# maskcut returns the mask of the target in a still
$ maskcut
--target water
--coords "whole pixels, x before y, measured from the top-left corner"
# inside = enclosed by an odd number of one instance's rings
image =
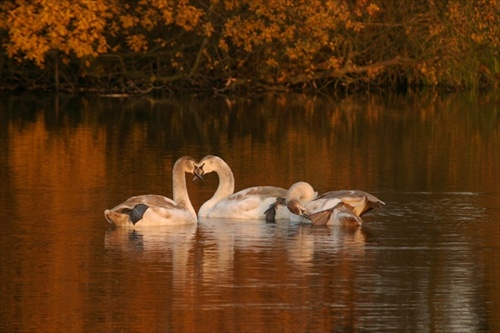
[[[251,98],[116,99],[93,97],[60,97],[25,94],[0,97],[0,159],[2,228],[0,232],[0,332],[500,332],[500,183],[498,97],[466,95],[376,96],[366,95],[343,99],[297,95],[266,96]],[[297,180],[309,181],[319,192],[356,187],[374,194],[388,204],[383,209],[367,214],[361,228],[322,227],[286,222],[271,224],[256,221],[200,220],[198,225],[139,229],[111,229],[104,219],[103,211],[133,195],[149,193],[171,195],[171,167],[177,158],[187,154],[197,159],[211,153],[223,157],[234,170],[237,190],[258,184],[288,187]],[[207,175],[204,182],[187,182],[195,209],[210,197],[218,183],[216,175]]]

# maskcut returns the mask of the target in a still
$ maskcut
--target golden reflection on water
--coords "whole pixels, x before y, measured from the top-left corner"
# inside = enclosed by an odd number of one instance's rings
[[[9,331],[204,331],[240,330],[331,331],[333,325],[346,330],[378,327],[377,317],[395,321],[398,315],[416,315],[407,327],[418,327],[418,320],[435,325],[430,331],[458,331],[471,323],[466,322],[454,328],[455,312],[446,312],[450,304],[468,304],[477,297],[491,315],[487,323],[493,332],[500,327],[495,311],[499,310],[498,259],[499,225],[486,220],[498,217],[499,197],[499,131],[498,112],[496,104],[464,96],[421,98],[415,96],[382,98],[370,96],[337,100],[299,95],[290,95],[245,99],[211,100],[202,102],[191,98],[175,101],[143,99],[121,101],[93,99],[68,99],[51,104],[23,97],[1,104],[1,132],[2,211],[9,211],[9,228],[2,231],[1,300],[1,324]],[[472,247],[457,256],[444,251],[415,277],[417,288],[427,291],[405,309],[377,309],[385,299],[391,301],[402,295],[380,295],[383,273],[379,269],[384,250],[377,247],[382,236],[368,229],[316,228],[294,225],[239,224],[228,221],[206,221],[177,230],[108,230],[102,212],[132,195],[148,193],[171,195],[171,168],[176,159],[184,154],[200,159],[207,154],[219,154],[234,170],[237,189],[266,184],[288,187],[297,180],[308,180],[319,192],[342,188],[358,188],[372,192],[388,203],[384,210],[365,219],[388,232],[392,224],[423,220],[432,231],[435,223],[452,223],[454,236]],[[196,209],[213,193],[218,180],[212,174],[202,183],[187,184]],[[431,240],[444,244],[449,233],[429,233]],[[402,285],[412,282],[413,276],[397,278]],[[440,307],[412,309],[427,302]],[[436,194],[439,199],[422,199],[424,193]],[[454,266],[447,255],[465,264]],[[451,193],[473,193],[466,199]],[[421,202],[404,201],[404,197],[420,198]],[[478,263],[468,261],[472,252]],[[436,283],[434,290],[424,283]],[[487,250],[475,252],[474,246]],[[460,210],[464,215],[449,213]],[[482,270],[476,274],[471,267]]]
[[[310,331],[312,325],[316,325],[315,330],[323,331],[332,324],[328,321],[317,323],[309,317],[313,315],[310,311],[316,306],[314,292],[320,288],[314,254],[323,251],[339,258],[333,259],[331,271],[336,297],[346,297],[353,292],[356,279],[353,259],[364,260],[365,235],[361,228],[347,229],[341,227],[329,228],[291,227],[288,223],[266,226],[257,221],[244,223],[222,220],[204,220],[197,226],[186,226],[171,228],[152,228],[140,230],[116,229],[106,233],[106,249],[113,252],[113,256],[125,259],[133,265],[140,265],[133,277],[133,291],[120,290],[126,279],[131,279],[130,272],[115,272],[111,281],[118,280],[105,288],[118,293],[128,293],[127,305],[111,304],[125,313],[139,313],[149,307],[147,317],[160,317],[165,305],[158,304],[158,309],[152,309],[151,304],[157,285],[150,285],[149,281],[157,279],[167,282],[167,288],[171,290],[167,306],[175,312],[183,310],[191,313],[186,316],[179,315],[169,318],[170,324],[180,331],[211,331],[266,331],[273,327],[280,327],[287,331],[294,330],[303,332]],[[142,322],[131,321],[131,331],[144,331],[159,329]],[[285,242],[287,253],[272,253],[272,242]],[[348,308],[341,311],[355,311],[355,304],[348,301]],[[161,264],[171,265],[172,269],[154,269]],[[195,238],[202,239],[202,243],[196,243]],[[203,324],[192,323],[193,318]],[[171,275],[160,277],[166,271]],[[340,317],[351,316],[344,312]],[[114,321],[110,317],[108,325]],[[280,234],[292,231],[289,235]],[[156,315],[149,312],[160,312]]]

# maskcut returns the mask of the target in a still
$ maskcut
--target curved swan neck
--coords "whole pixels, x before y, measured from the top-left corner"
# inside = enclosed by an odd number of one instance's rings
[[[221,199],[233,194],[235,185],[234,176],[228,164],[221,159],[218,159],[218,162],[214,170],[217,174],[219,178],[219,184],[217,189],[212,198],[213,199]]]
[[[172,172],[173,188],[173,200],[180,206],[188,209],[196,215],[194,208],[190,200],[187,188],[185,172],[192,172],[194,165],[193,166],[194,160],[184,157],[177,161],[174,165]]]
[[[205,161],[206,165],[206,174],[214,171],[217,173],[219,180],[219,184],[215,192],[212,197],[201,206],[198,212],[198,216],[204,216],[215,206],[221,201],[234,193],[234,177],[232,172],[229,166],[225,161],[220,158],[216,156],[208,155],[201,160],[199,164],[203,165]]]

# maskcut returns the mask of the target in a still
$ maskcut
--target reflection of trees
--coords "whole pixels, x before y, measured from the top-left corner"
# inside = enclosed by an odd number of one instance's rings
[[[51,251],[51,260],[35,271],[45,274],[42,285],[53,294],[74,296],[67,302],[74,310],[90,304],[80,286],[92,280],[91,276],[80,276],[82,268],[77,266],[84,256],[100,251],[101,244],[89,243],[83,238],[68,252],[68,235],[75,235],[74,216],[92,216],[96,219],[85,223],[106,225],[102,213],[103,209],[139,192],[169,195],[171,184],[170,172],[174,160],[185,153],[198,158],[210,153],[219,154],[227,160],[235,173],[237,189],[263,183],[286,187],[298,180],[310,181],[319,191],[356,187],[375,192],[384,190],[388,202],[397,200],[402,188],[425,191],[448,186],[450,191],[489,191],[493,194],[461,199],[452,202],[421,198],[412,207],[418,211],[417,220],[426,220],[428,211],[442,219],[456,220],[459,207],[478,222],[493,216],[498,203],[498,116],[494,105],[484,96],[479,107],[467,96],[355,96],[340,100],[299,95],[267,96],[246,99],[219,100],[187,98],[176,100],[60,98],[59,104],[45,97],[23,97],[2,98],[0,105],[1,171],[6,174],[1,187],[2,194],[9,190],[8,213],[16,221],[36,221],[27,234],[22,225],[9,224],[9,228],[18,228],[37,247],[18,250],[17,238],[9,241],[8,253],[24,254],[27,259],[10,262],[23,275],[24,297],[35,291],[41,279],[24,274],[38,266],[36,252]],[[137,304],[125,304],[125,309],[114,317],[101,320],[131,322],[124,310],[134,308],[143,313],[160,316],[177,306],[176,299],[187,307],[156,324],[190,331],[202,324],[220,331],[227,327],[246,328],[249,322],[233,322],[230,318],[258,318],[263,329],[266,324],[304,331],[320,331],[333,323],[352,327],[360,299],[365,301],[364,317],[379,313],[374,307],[380,302],[400,304],[398,291],[419,288],[432,294],[416,295],[415,306],[433,300],[444,307],[433,309],[435,318],[440,317],[448,303],[465,304],[466,299],[438,298],[459,275],[463,276],[462,285],[455,285],[458,294],[473,294],[476,288],[487,288],[485,301],[492,314],[496,307],[498,259],[487,250],[476,256],[484,281],[477,281],[475,274],[461,275],[459,271],[446,271],[450,266],[448,255],[427,255],[418,249],[403,256],[394,251],[384,258],[368,246],[372,240],[364,227],[352,233],[308,226],[277,226],[258,225],[200,225],[193,236],[177,244],[154,235],[122,230],[109,232],[107,239],[110,257],[119,259],[117,276],[126,278],[126,285],[110,276],[110,294],[102,294],[108,289],[92,286],[97,298],[123,300],[130,292],[139,299]],[[456,231],[459,237],[477,239],[479,246],[496,251],[499,228],[490,230],[471,224]],[[216,177],[208,177],[204,183],[188,184],[193,201],[198,207],[215,189]],[[25,302],[38,311],[31,316],[56,323],[62,306],[55,303],[44,309]],[[408,215],[404,207],[392,207],[376,213],[394,222]],[[373,272],[361,275],[359,267],[379,267],[382,259],[387,260],[384,275]],[[389,265],[406,263],[409,272],[403,277]],[[427,235],[429,244],[436,240],[436,226],[431,225]],[[177,270],[170,276],[163,275],[173,261]],[[418,316],[428,321],[428,307],[423,306]],[[148,297],[156,300],[153,309],[144,309]],[[452,257],[461,260],[469,252],[455,251]],[[147,284],[148,277],[151,281],[173,281],[160,286]],[[384,309],[387,318],[398,313],[398,309]],[[393,284],[403,279],[409,284],[398,289]],[[265,246],[271,242],[277,244],[271,254]],[[440,284],[430,288],[431,274]],[[161,287],[165,294],[154,299],[154,294]],[[50,244],[39,244],[40,239],[51,239]],[[478,214],[477,207],[485,207],[484,215]],[[60,278],[71,279],[69,283],[60,283]],[[325,300],[334,300],[331,305],[320,303]],[[268,302],[276,307],[261,308]],[[78,317],[72,323],[81,324]],[[443,214],[443,209],[454,213]]]
[[[482,99],[486,106],[477,107],[468,96],[378,96],[364,95],[335,99],[290,94],[275,96],[263,96],[250,99],[237,98],[219,99],[187,98],[172,100],[142,98],[134,99],[91,99],[61,98],[57,105],[50,99],[35,97],[10,98],[3,105],[2,115],[10,140],[33,149],[31,141],[41,143],[40,149],[44,148],[44,137],[48,137],[55,154],[62,158],[52,158],[62,163],[45,163],[44,168],[66,168],[64,160],[75,154],[88,162],[81,170],[81,179],[87,179],[84,173],[95,173],[92,178],[104,176],[106,180],[116,178],[126,180],[120,190],[126,192],[131,184],[139,184],[144,191],[168,195],[171,187],[169,174],[173,163],[179,156],[189,154],[198,159],[207,154],[219,154],[227,161],[235,173],[237,189],[266,183],[286,187],[298,180],[308,181],[321,192],[338,188],[359,188],[375,192],[381,187],[407,188],[417,182],[424,190],[436,184],[454,183],[474,188],[476,182],[492,184],[498,160],[492,152],[498,139],[498,119],[486,95]],[[211,193],[215,180],[209,180],[195,187],[202,198],[192,191],[195,207]],[[16,158],[19,163],[39,163],[32,159],[37,156],[24,151]],[[161,172],[161,179],[142,176]],[[71,144],[66,135],[80,141]],[[74,153],[81,148],[88,153]],[[478,112],[470,112],[470,108],[478,108]],[[40,111],[33,111],[36,104]],[[22,136],[25,143],[18,142]]]

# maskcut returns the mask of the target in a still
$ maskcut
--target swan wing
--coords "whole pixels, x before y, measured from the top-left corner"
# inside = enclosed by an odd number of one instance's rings
[[[287,190],[278,187],[270,186],[254,186],[256,187],[251,187],[240,191],[229,196],[228,199],[233,200],[244,200],[245,198],[254,196],[261,197],[271,197],[276,198],[281,197],[285,197],[287,193]]]
[[[265,215],[265,220],[270,222],[275,221],[279,206],[283,206],[283,197],[286,196],[287,190],[278,187],[270,186],[257,186],[242,190],[228,197],[228,201],[229,205],[232,205],[234,215],[249,218],[256,218],[260,219]]]
[[[283,207],[279,208],[274,207],[270,207],[274,202],[275,204],[278,197],[284,197],[286,194],[286,190],[281,188],[266,186],[258,186],[245,189],[233,194],[226,198],[221,200],[208,210],[200,209],[201,214],[200,217],[221,218],[248,219],[264,219],[267,215],[269,219],[276,218],[282,218],[277,209],[283,210],[287,210]]]
[[[328,224],[337,225],[361,225],[362,221],[353,211],[351,207],[344,203],[340,201],[336,206],[329,209],[312,214],[307,216],[311,221],[313,225],[324,225]]]
[[[135,196],[128,199],[127,200],[111,209],[113,211],[118,211],[122,209],[132,209],[139,204],[143,204],[149,206],[173,207],[177,205],[172,199],[159,195],[149,195],[145,195]]]
[[[327,192],[319,196],[316,200],[321,199],[330,199],[337,198],[352,207],[355,214],[362,217],[366,212],[382,207],[385,203],[373,195],[361,190],[340,190],[338,191],[333,191]]]
[[[329,221],[331,217],[332,213],[332,211],[328,210],[324,210],[307,216],[307,217],[311,222],[314,225],[326,225]]]
[[[269,207],[270,203],[275,199],[265,200],[258,196],[251,196],[235,197],[231,196],[221,201],[214,206],[208,216],[209,217],[231,218],[240,219],[261,219],[265,216],[263,213],[265,207]]]
[[[362,221],[360,217],[353,212],[352,208],[345,204],[343,204],[338,206],[333,209],[333,213],[334,217],[332,221],[332,224],[337,224],[349,226],[358,226],[362,224]]]
[[[327,210],[336,206],[343,201],[335,197],[331,198],[325,197],[321,197],[321,196],[316,199],[306,204],[305,206],[307,214],[312,215],[312,214]]]
[[[136,223],[136,226],[161,226],[166,224],[171,225],[179,225],[189,223],[196,223],[198,218],[194,215],[187,209],[175,206],[168,207],[156,206],[150,206],[148,210],[143,214],[143,219]]]
[[[165,224],[165,219],[171,219],[169,211],[173,210],[182,211],[175,202],[169,198],[159,195],[142,195],[132,197],[111,209],[105,211],[105,216],[109,223],[120,226],[127,226],[149,224],[158,225],[162,224],[161,219]]]

